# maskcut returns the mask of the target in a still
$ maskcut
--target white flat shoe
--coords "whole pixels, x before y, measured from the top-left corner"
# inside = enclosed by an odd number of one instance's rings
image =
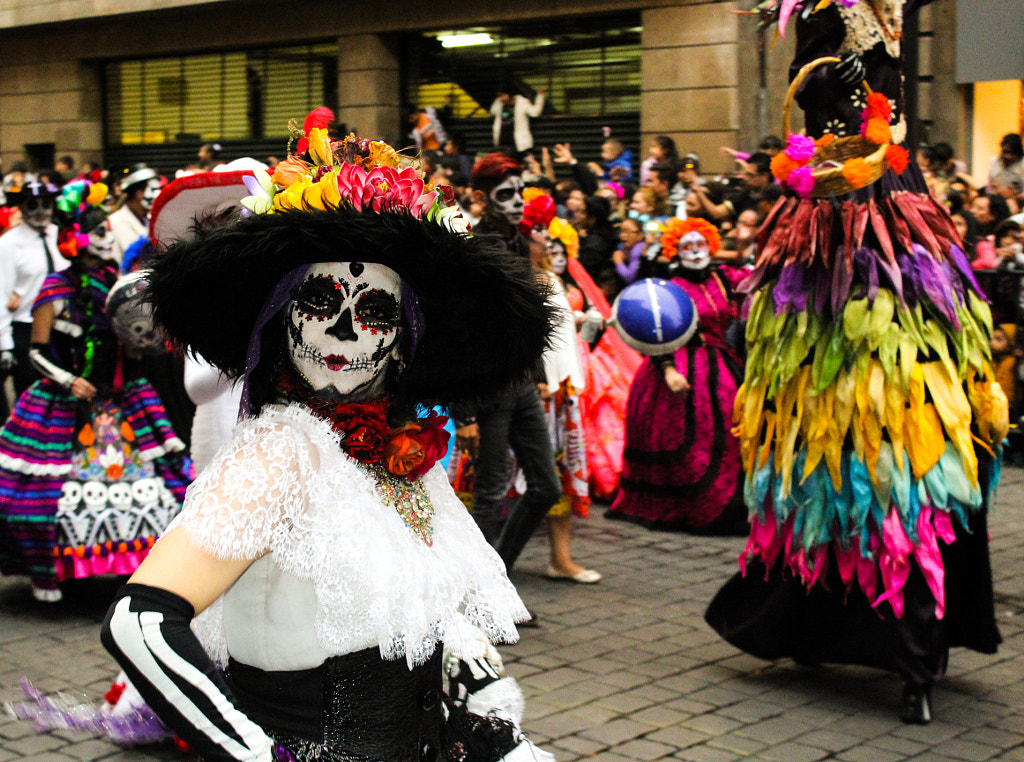
[[[62,592],[58,589],[45,589],[37,587],[33,585],[32,590],[33,597],[38,601],[48,603],[55,603],[62,600]]]
[[[571,581],[580,584],[594,584],[598,582],[602,579],[602,575],[597,571],[590,569],[585,569],[575,574],[566,573],[558,570],[552,566],[548,566],[544,576],[548,579],[560,581]]]

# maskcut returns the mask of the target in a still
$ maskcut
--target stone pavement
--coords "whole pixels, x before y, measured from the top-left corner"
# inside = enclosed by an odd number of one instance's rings
[[[655,532],[602,518],[603,506],[595,506],[594,517],[580,524],[574,544],[576,558],[606,575],[600,585],[586,586],[544,580],[547,540],[540,535],[531,542],[512,576],[526,602],[539,616],[541,627],[523,630],[520,644],[501,648],[511,674],[519,679],[527,696],[527,731],[562,761],[623,762],[627,760],[845,760],[850,761],[1024,759],[1024,514],[1024,469],[1006,467],[991,524],[997,614],[1005,642],[995,657],[954,649],[947,678],[933,691],[934,722],[928,726],[904,726],[897,717],[901,682],[895,676],[864,667],[803,668],[790,662],[766,663],[742,654],[720,640],[703,622],[703,609],[721,583],[736,570],[735,559],[745,542],[739,538],[707,538]],[[0,702],[19,698],[18,679],[27,674],[44,692],[77,689],[98,701],[116,671],[97,640],[98,628],[116,581],[91,581],[72,587],[61,605],[35,604],[24,580],[0,580]],[[67,762],[74,760],[184,760],[173,746],[122,751],[105,742],[62,731],[40,735],[0,714],[0,761]]]

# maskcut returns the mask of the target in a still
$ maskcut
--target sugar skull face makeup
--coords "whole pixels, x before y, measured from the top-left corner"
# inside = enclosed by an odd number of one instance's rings
[[[550,264],[553,271],[559,275],[563,275],[567,269],[568,257],[564,244],[559,239],[552,239],[549,245],[550,251]]]
[[[677,249],[680,265],[685,268],[693,270],[700,270],[706,268],[710,262],[710,247],[706,238],[696,231],[691,231],[680,239]]]
[[[521,177],[515,175],[511,175],[490,191],[489,198],[492,209],[497,216],[502,217],[512,226],[517,226],[523,217],[524,202],[522,194],[523,184]]]
[[[356,399],[370,399],[382,393],[386,369],[390,358],[397,357],[402,320],[400,276],[388,267],[374,263],[347,262],[343,263],[319,263],[310,267],[304,280],[292,293],[292,298],[287,307],[288,325],[288,346],[294,368],[315,392],[350,396]]]
[[[154,202],[161,191],[160,182],[155,178],[148,181],[143,195],[141,201],[142,208],[146,211],[150,211]]]
[[[109,226],[109,222],[105,220],[88,233],[89,242],[88,251],[92,254],[103,259],[109,259],[113,257],[114,239]]]
[[[25,200],[21,205],[22,219],[25,224],[32,229],[42,233],[52,221],[54,207],[53,200],[47,196],[32,196]]]

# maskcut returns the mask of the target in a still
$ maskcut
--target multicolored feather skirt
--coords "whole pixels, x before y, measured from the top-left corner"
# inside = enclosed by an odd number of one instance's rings
[[[907,190],[892,190],[881,197],[847,201],[783,198],[775,206],[760,232],[757,268],[739,288],[748,294],[747,359],[744,382],[736,396],[734,419],[746,476],[745,497],[751,516],[750,539],[739,560],[743,570],[753,557],[798,576],[808,588],[825,579],[831,550],[846,589],[859,586],[875,607],[886,602],[898,618],[903,612],[902,590],[914,563],[920,568],[935,599],[937,618],[945,615],[944,570],[938,544],[954,542],[954,523],[966,528],[970,514],[984,510],[977,455],[983,451],[995,456],[989,478],[993,489],[999,477],[998,459],[1008,426],[1006,397],[994,379],[988,341],[993,327],[987,301],[975,279],[948,214],[931,196]]]

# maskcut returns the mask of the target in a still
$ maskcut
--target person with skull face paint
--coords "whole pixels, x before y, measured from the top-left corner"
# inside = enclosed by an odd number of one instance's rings
[[[470,236],[442,191],[426,190],[416,170],[384,143],[355,138],[331,140],[325,126],[307,125],[305,143],[274,170],[246,176],[248,217],[208,227],[156,254],[149,280],[155,315],[169,335],[229,376],[242,379],[241,418],[231,439],[194,483],[182,514],[118,596],[104,626],[103,641],[155,712],[207,760],[447,760],[550,759],[524,741],[513,723],[468,714],[478,687],[503,684],[463,629],[467,619],[494,641],[516,638],[514,623],[528,616],[496,553],[488,546],[436,462],[447,446],[438,416],[417,417],[417,406],[446,405],[493,394],[531,369],[543,351],[553,318],[527,264],[485,238]],[[451,655],[452,700],[442,694],[442,642]],[[202,646],[188,625],[198,611]],[[229,667],[224,678],[207,653]]]
[[[59,190],[54,186],[33,181],[19,188],[8,190],[8,202],[17,204],[22,216],[22,222],[0,238],[0,295],[7,307],[0,309],[0,367],[13,374],[15,394],[20,395],[39,377],[29,360],[33,304],[46,276],[68,267],[68,261],[58,255],[57,242],[58,227],[53,222],[54,206]]]
[[[456,425],[456,445],[473,453],[473,516],[487,540],[495,545],[507,569],[511,569],[523,549],[544,517],[559,498],[562,491],[549,436],[547,422],[537,385],[546,381],[542,366],[538,363],[533,369],[533,379],[523,379],[503,392],[500,398],[485,405],[465,402],[452,410]],[[520,164],[504,154],[494,153],[481,158],[473,168],[473,198],[485,205],[484,217],[474,229],[475,234],[499,239],[509,252],[530,264],[530,242],[518,229],[524,207]],[[507,454],[511,447],[526,479],[527,488],[499,531],[499,513],[505,501],[509,475]]]
[[[153,204],[161,190],[161,183],[156,171],[144,165],[139,165],[126,171],[121,183],[123,198],[122,206],[110,215],[109,219],[115,242],[114,258],[119,264],[123,261],[125,252],[141,238],[148,237],[149,231],[149,215]]]
[[[621,488],[608,512],[609,517],[627,519],[653,528],[701,533],[738,534],[746,531],[746,511],[743,503],[742,472],[738,443],[730,432],[732,407],[743,373],[741,362],[726,340],[726,331],[737,315],[731,289],[746,275],[744,271],[709,265],[721,244],[717,228],[699,218],[671,219],[660,241],[664,252],[675,252],[672,281],[684,289],[694,302],[700,322],[697,335],[673,354],[645,358],[633,381],[626,416],[626,438]]]
[[[124,352],[112,328],[106,302],[118,276],[107,215],[101,204],[107,193],[105,185],[78,179],[64,186],[56,206],[75,220],[60,233],[58,249],[71,265],[46,277],[33,305],[30,362],[43,377],[25,390],[0,433],[0,570],[5,575],[29,575],[36,599],[50,602],[60,600],[59,581],[101,574],[133,572],[180,505],[192,473],[189,462],[179,454],[185,447],[172,431],[157,395],[139,372],[138,360]]]

